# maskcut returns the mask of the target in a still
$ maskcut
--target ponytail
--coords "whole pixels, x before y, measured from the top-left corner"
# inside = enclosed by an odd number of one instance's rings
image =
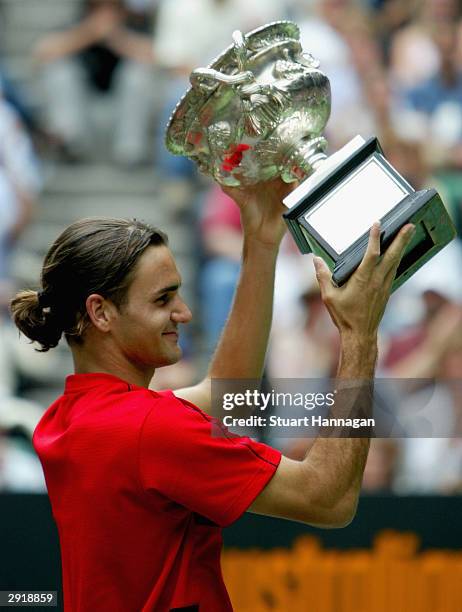
[[[54,347],[58,344],[63,332],[56,317],[54,318],[51,307],[44,307],[43,301],[40,293],[30,290],[23,290],[17,294],[11,303],[10,308],[14,323],[23,334],[32,341],[40,344],[42,348],[36,349],[41,352],[45,352]]]

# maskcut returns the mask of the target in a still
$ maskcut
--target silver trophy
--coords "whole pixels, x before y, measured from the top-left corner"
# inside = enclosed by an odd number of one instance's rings
[[[358,136],[334,154],[326,157],[327,141],[322,135],[330,114],[330,87],[328,77],[320,71],[318,61],[302,49],[298,25],[287,20],[269,24],[244,35],[237,30],[233,35],[233,43],[207,67],[194,70],[190,76],[191,86],[176,107],[167,127],[166,146],[171,153],[190,157],[202,171],[222,185],[246,187],[280,177],[286,182],[303,181],[284,201],[289,210],[284,217],[301,252],[320,254],[332,270],[334,283],[342,285],[360,262],[367,246],[369,228],[375,220],[381,220],[383,249],[387,246],[406,222],[416,223],[416,231],[395,278],[393,290],[399,286],[455,236],[454,227],[438,194],[433,189],[416,192],[385,158],[376,138],[364,139]]]

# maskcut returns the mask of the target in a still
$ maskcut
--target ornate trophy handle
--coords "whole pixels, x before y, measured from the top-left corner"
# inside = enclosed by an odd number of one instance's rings
[[[193,88],[199,88],[206,91],[213,91],[217,85],[222,84],[230,86],[242,85],[254,82],[255,78],[252,72],[246,69],[247,63],[247,49],[245,37],[238,29],[232,35],[234,43],[234,51],[238,66],[239,72],[233,75],[226,74],[216,70],[208,68],[199,68],[193,71],[190,76],[190,81]]]
[[[246,84],[254,81],[254,77],[253,73],[249,71],[241,72],[235,75],[229,75],[210,68],[200,68],[193,71],[190,76],[190,81],[193,88],[211,91],[219,84],[223,84],[231,86]]]
[[[239,70],[242,72],[246,71],[248,54],[247,49],[245,37],[241,31],[237,30],[233,32],[232,37],[234,44],[234,49],[236,58],[238,65]]]

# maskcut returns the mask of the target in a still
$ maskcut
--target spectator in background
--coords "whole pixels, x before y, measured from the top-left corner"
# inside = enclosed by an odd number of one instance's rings
[[[200,274],[200,288],[203,318],[202,325],[207,354],[211,353],[216,345],[228,315],[239,274],[242,245],[242,235],[239,210],[234,201],[217,186],[213,185],[205,197],[201,226],[202,241],[205,259]]]
[[[380,45],[386,65],[389,65],[390,48],[393,38],[398,31],[408,25],[416,13],[419,4],[422,0],[408,0],[406,3],[401,0],[366,0],[370,10],[369,16],[375,30],[375,36]]]
[[[390,75],[394,85],[399,89],[409,89],[428,79],[438,70],[440,63],[440,55],[432,33],[442,25],[455,23],[460,16],[461,12],[458,0],[421,0],[415,4],[416,10],[412,20],[404,27],[398,30],[392,39],[390,51]]]
[[[457,340],[458,331],[462,322],[462,285],[460,281],[460,271],[462,264],[462,248],[459,238],[448,245],[412,277],[406,283],[400,291],[401,295],[410,294],[414,295],[414,320],[404,329],[399,330],[396,334],[391,334],[387,349],[382,352],[384,356],[381,366],[390,376],[397,378],[431,378],[444,374],[439,365],[452,340]]]
[[[362,81],[370,71],[377,70],[381,65],[380,51],[372,35],[371,29],[364,14],[352,0],[316,0],[314,13],[307,4],[301,4],[295,18],[300,27],[302,47],[314,55],[320,62],[320,68],[329,77],[332,95],[332,107],[330,119],[326,127],[327,137],[333,152],[359,133],[369,137],[374,131],[368,105],[363,89]]]
[[[3,99],[13,107],[20,117],[26,128],[31,132],[38,129],[35,114],[28,102],[24,97],[22,92],[15,82],[12,81],[3,63],[0,66],[0,91]]]
[[[384,136],[381,141],[386,156],[389,161],[416,190],[424,189],[432,180],[424,149],[421,143],[404,139],[390,129],[384,132]]]
[[[394,480],[396,475],[399,446],[395,439],[376,438],[371,440],[371,444],[363,478],[362,487],[363,492],[376,494],[391,493],[393,489]]]
[[[20,435],[16,427],[13,431],[3,430],[0,424],[0,491],[20,493],[46,493],[46,487],[42,469],[39,461],[34,452],[30,441],[24,439],[23,434]],[[21,405],[21,400],[13,399],[17,404]],[[37,418],[37,423],[42,414],[38,413]]]
[[[16,371],[11,355],[5,321],[0,318],[0,491],[31,492],[42,492],[46,490],[43,474],[40,463],[33,450],[31,441],[33,431],[43,413],[42,408],[35,403],[15,396],[16,390]],[[0,203],[3,197],[0,190]]]
[[[208,64],[225,48],[232,43],[231,35],[234,30],[239,29],[245,32],[286,16],[286,0],[274,0],[270,3],[265,0],[254,0],[250,3],[245,0],[174,0],[160,0],[155,42],[156,57],[160,64],[172,73],[188,78],[192,69]]]
[[[433,40],[439,55],[439,66],[430,77],[415,87],[406,92],[406,97],[409,107],[418,114],[421,122],[421,142],[430,144],[428,151],[433,166],[450,166],[462,168],[462,66],[459,62],[459,55],[461,47],[461,40],[460,29],[451,23],[440,25],[434,32]]]
[[[336,362],[338,352],[337,339],[334,327],[321,298],[319,288],[314,277],[310,272],[309,258],[305,257],[303,261],[299,261],[299,275],[292,274],[288,281],[297,285],[300,303],[299,320],[288,321],[284,324],[278,324],[278,318],[276,315],[268,359],[268,372],[271,378],[323,379],[335,374]],[[299,283],[303,275],[308,279],[301,288]]]
[[[41,186],[41,181],[38,163],[33,150],[31,141],[20,120],[15,110],[0,95],[0,310],[5,307],[11,296],[11,281],[10,258],[15,242],[32,218],[36,199]]]
[[[5,309],[12,294],[12,285],[9,266],[11,250],[10,246],[12,241],[12,237],[16,232],[18,217],[18,201],[4,166],[0,166],[0,310]]]
[[[8,343],[4,333],[3,323],[0,319],[0,490],[23,492],[29,491],[42,492],[46,490],[43,474],[40,463],[33,450],[31,442],[33,430],[43,414],[43,410],[36,404],[27,400],[16,397],[15,370],[8,348]]]
[[[79,158],[88,154],[91,143],[91,127],[88,112],[88,91],[101,95],[114,90],[116,98],[116,115],[113,148],[116,161],[125,165],[137,164],[145,159],[149,146],[149,125],[152,109],[152,86],[154,58],[150,34],[149,13],[129,11],[120,0],[85,0],[83,4],[83,17],[76,25],[62,31],[49,34],[39,42],[35,50],[35,56],[44,69],[44,80],[46,103],[46,112],[49,129],[59,137],[72,158]]]
[[[403,379],[399,399],[402,414],[416,418],[416,430],[411,430],[411,437],[399,440],[398,467],[394,486],[399,493],[453,493],[460,489],[462,481],[462,444],[460,438],[462,427],[462,398],[460,381],[462,377],[462,292],[459,270],[462,263],[462,248],[458,240],[449,245],[412,278],[403,289],[419,294],[423,307],[420,321],[391,338],[382,363],[382,374],[393,379]],[[422,419],[427,420],[431,427],[428,431],[417,428]]]
[[[383,318],[381,328],[382,336],[385,341],[389,337],[397,337],[402,333],[414,329],[419,325],[425,309],[421,297],[422,292],[421,287],[431,278],[431,283],[436,283],[438,278],[445,278],[448,274],[447,270],[457,270],[462,264],[459,240],[448,246],[420,271],[413,277],[397,292],[391,296],[388,309]],[[435,187],[441,196],[453,221],[457,223],[460,218],[460,201],[457,197],[457,193],[448,182],[445,176],[432,174],[427,157],[428,147],[418,141],[406,140],[390,129],[383,134],[381,141],[386,157],[391,163],[416,190]],[[459,282],[457,278],[453,278],[452,283],[457,286]],[[408,125],[408,136],[413,129]]]
[[[16,241],[29,223],[34,213],[36,199],[41,186],[41,181],[37,160],[33,150],[31,141],[16,111],[2,96],[0,91],[0,490],[19,491],[45,491],[45,484],[40,464],[32,449],[30,441],[32,432],[42,413],[38,405],[16,397],[16,374],[9,338],[10,324],[7,307],[15,290],[11,267],[11,257]]]
[[[462,375],[462,309],[460,305],[442,300],[440,296],[433,295],[432,298],[443,302],[427,327],[422,340],[414,349],[409,351],[390,369],[391,375],[420,380],[410,380],[403,388],[408,391],[402,399],[406,413],[428,421],[432,425],[428,433],[416,431],[415,436],[401,440],[400,449],[400,467],[396,479],[397,491],[408,493],[432,493],[448,494],[460,492],[462,485],[462,388],[460,382]]]

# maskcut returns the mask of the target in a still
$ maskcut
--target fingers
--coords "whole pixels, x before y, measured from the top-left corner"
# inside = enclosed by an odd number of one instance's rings
[[[278,179],[269,183],[269,186],[271,186],[282,200],[299,186],[299,181],[295,181],[290,183],[286,183],[286,182],[279,178]]]
[[[221,189],[227,196],[233,200],[235,204],[239,207],[241,213],[253,195],[251,190],[240,187],[232,186],[220,185]]]
[[[358,267],[358,272],[363,273],[371,273],[377,265],[380,255],[380,222],[374,222],[369,233],[369,239],[366,251],[361,263]]]
[[[233,187],[224,185],[220,185],[221,188],[223,192],[231,198],[234,199],[239,196],[242,192],[242,190],[241,189],[237,187]]]
[[[409,244],[415,232],[415,226],[412,224],[406,224],[400,231],[386,251],[383,257],[380,265],[384,270],[387,277],[392,271],[394,276],[407,247]]]
[[[316,276],[321,292],[321,296],[324,300],[326,293],[332,286],[332,274],[326,264],[321,257],[314,256],[313,263],[315,268]]]
[[[267,193],[270,197],[275,195],[281,200],[298,187],[300,183],[297,181],[289,183],[284,182],[280,177],[259,184],[257,190],[256,186],[250,187],[220,185],[223,192],[233,199],[237,199],[242,198],[242,194],[246,193],[248,194],[256,192],[261,193]]]
[[[384,279],[384,286],[390,288],[396,276],[397,271],[403,256],[415,231],[413,225],[409,224],[403,227],[387,251],[378,269],[383,269],[385,274]],[[389,251],[393,246],[393,251],[389,255]]]

